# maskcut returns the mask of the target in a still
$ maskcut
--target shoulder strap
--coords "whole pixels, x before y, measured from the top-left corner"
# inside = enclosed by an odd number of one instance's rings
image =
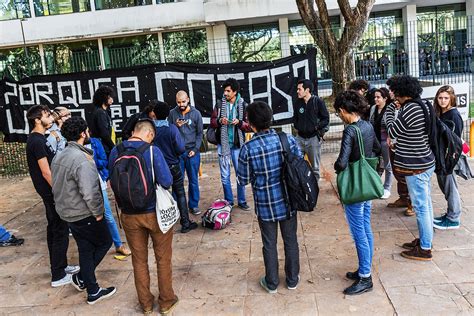
[[[142,154],[149,148],[152,146],[150,144],[145,142],[145,143],[138,147],[136,150],[137,151]]]
[[[120,143],[116,146],[117,148],[117,156],[124,152],[125,151],[125,147],[122,141],[121,143]]]
[[[280,141],[281,142],[284,156],[287,156],[290,152],[290,147],[287,136],[285,132],[278,132],[278,134]]]
[[[351,124],[351,126],[353,126],[355,128],[358,140],[360,154],[362,158],[365,158],[365,151],[363,139],[361,133],[361,132],[358,126],[354,124]]]

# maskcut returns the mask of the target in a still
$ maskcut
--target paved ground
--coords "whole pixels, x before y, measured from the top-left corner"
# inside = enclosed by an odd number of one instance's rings
[[[269,295],[260,288],[258,281],[263,274],[262,244],[257,223],[253,212],[235,211],[232,226],[222,231],[212,231],[201,228],[188,234],[175,234],[173,251],[174,287],[180,301],[174,315],[362,315],[474,315],[474,203],[470,198],[474,189],[474,182],[460,181],[460,189],[463,202],[462,226],[459,230],[436,232],[434,240],[434,260],[430,262],[417,262],[404,259],[399,255],[402,243],[412,240],[417,233],[415,218],[404,218],[401,209],[386,209],[386,201],[375,201],[372,223],[375,234],[374,292],[347,298],[341,291],[352,283],[344,277],[345,272],[355,270],[357,261],[356,254],[340,204],[333,189],[334,177],[331,166],[335,156],[324,155],[325,181],[321,181],[321,192],[317,210],[308,214],[300,214],[298,230],[301,266],[301,283],[297,290],[289,292],[284,285],[284,271],[280,272],[282,282],[276,295]],[[118,290],[114,297],[93,306],[86,305],[84,294],[77,292],[71,285],[57,289],[50,288],[44,209],[33,189],[29,178],[0,181],[0,222],[27,240],[24,246],[16,248],[0,248],[0,314],[13,315],[55,314],[60,315],[131,315],[139,313],[130,260],[116,261],[111,250],[98,268],[97,275],[102,286],[116,285]],[[203,166],[201,208],[203,208],[222,193],[216,164],[207,164]],[[440,213],[446,203],[434,183],[434,204],[436,213]],[[75,241],[71,239],[69,254],[70,263],[78,263]],[[156,269],[152,268],[155,277],[152,281],[153,291],[157,294]],[[283,260],[279,264],[283,271]],[[154,260],[150,254],[150,264]]]

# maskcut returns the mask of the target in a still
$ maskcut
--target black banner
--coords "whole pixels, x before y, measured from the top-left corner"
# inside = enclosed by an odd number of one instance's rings
[[[213,106],[222,95],[221,83],[228,77],[236,78],[240,83],[242,96],[248,102],[259,100],[267,102],[273,108],[275,124],[285,124],[292,118],[292,105],[296,96],[296,82],[302,78],[308,78],[316,84],[315,50],[311,50],[306,54],[293,56],[270,62],[215,64],[188,64],[184,63],[158,64],[119,69],[58,75],[51,75],[26,78],[18,82],[6,80],[0,81],[0,128],[5,136],[5,141],[16,142],[24,142],[30,130],[26,118],[26,110],[34,104],[46,104],[52,109],[57,106],[64,106],[69,108],[73,115],[80,115],[88,120],[93,110],[92,99],[94,91],[101,85],[110,85],[115,89],[116,93],[110,112],[116,132],[120,135],[121,128],[129,117],[147,105],[149,101],[154,99],[163,100],[174,106],[176,92],[180,90],[188,91],[191,103],[202,113],[204,123],[208,125]]]

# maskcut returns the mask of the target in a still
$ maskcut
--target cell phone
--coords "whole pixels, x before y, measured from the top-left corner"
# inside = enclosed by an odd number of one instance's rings
[[[182,118],[178,118],[178,122],[179,121],[184,123],[188,121],[187,119]]]

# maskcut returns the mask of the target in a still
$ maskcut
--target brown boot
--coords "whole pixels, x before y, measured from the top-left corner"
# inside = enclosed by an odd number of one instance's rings
[[[418,245],[411,250],[409,250],[401,252],[401,256],[408,259],[426,261],[431,261],[432,259],[432,255],[431,250],[425,250],[423,249]]]
[[[406,249],[411,250],[417,246],[420,245],[420,240],[419,238],[415,238],[414,240],[408,243],[404,243],[402,246],[402,248]]]
[[[395,201],[387,204],[387,207],[392,208],[400,208],[407,207],[409,204],[407,200],[400,197]]]
[[[415,215],[415,211],[414,211],[412,206],[411,203],[410,203],[404,213],[405,216],[409,216],[410,217]]]

